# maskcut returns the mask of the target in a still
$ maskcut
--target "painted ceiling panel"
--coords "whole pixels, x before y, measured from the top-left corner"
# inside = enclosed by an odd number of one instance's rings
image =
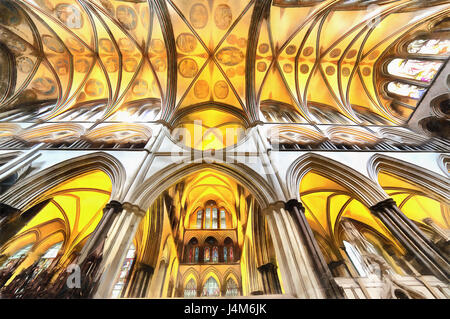
[[[303,3],[289,2],[282,5],[268,1],[242,0],[158,0],[152,1],[88,0],[3,0],[0,9],[0,52],[3,68],[0,90],[0,108],[5,109],[38,107],[40,101],[54,103],[52,111],[43,119],[53,118],[65,111],[92,103],[105,104],[103,120],[138,100],[159,99],[162,111],[159,119],[173,124],[185,110],[194,105],[208,106],[219,104],[225,109],[242,111],[243,121],[250,123],[259,120],[259,106],[262,102],[285,103],[298,111],[307,123],[321,122],[311,114],[311,107],[322,108],[324,112],[337,112],[356,124],[362,121],[354,111],[355,107],[369,118],[374,114],[385,118],[388,125],[404,124],[414,107],[406,108],[385,93],[383,85],[388,83],[384,62],[400,49],[396,45],[419,30],[432,32],[430,25],[449,15],[450,5],[445,1],[436,1],[431,5],[410,0],[343,3],[337,0]],[[415,83],[422,94],[428,89],[428,83]],[[441,64],[433,66],[437,73]]]

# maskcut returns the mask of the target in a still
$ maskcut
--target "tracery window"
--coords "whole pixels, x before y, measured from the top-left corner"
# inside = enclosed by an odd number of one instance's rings
[[[209,262],[210,260],[210,247],[205,247],[204,252],[204,262]]]
[[[212,252],[212,262],[217,263],[219,261],[218,258],[218,247],[216,246],[214,246]]]
[[[218,227],[218,212],[216,207],[212,208],[213,217],[212,218],[212,227],[213,229],[217,229]]]
[[[224,258],[224,262],[233,262],[234,260],[233,252],[234,254],[233,247],[233,242],[231,238],[227,237],[224,242],[223,253]]]
[[[185,299],[187,297],[189,298],[198,296],[197,295],[197,285],[194,279],[193,278],[189,280],[184,289],[184,295]]]
[[[200,229],[202,228],[203,211],[204,210],[199,210],[197,213],[197,228]]]
[[[407,52],[411,54],[416,54],[437,55],[445,55],[449,53],[450,49],[450,40],[444,39],[446,40],[436,39],[420,39],[412,41],[407,48]]]
[[[205,224],[205,228],[209,229],[210,228],[211,228],[210,222],[211,220],[211,207],[207,207],[206,209]]]
[[[220,228],[224,229],[227,228],[226,225],[226,213],[224,209],[221,209],[220,212]]]
[[[239,289],[237,283],[231,278],[229,278],[226,283],[226,291],[225,295],[228,296],[239,296]]]
[[[204,262],[206,263],[211,262],[215,263],[219,262],[218,253],[218,244],[217,240],[213,237],[209,237],[205,240],[204,257]]]
[[[433,61],[425,61],[413,59],[405,59],[397,58],[388,63],[387,69],[388,73],[395,76],[402,78],[415,80],[427,83],[430,83],[438,71],[442,63]]]
[[[33,246],[35,244],[33,243],[25,246],[18,251],[7,259],[0,268],[0,269],[8,267],[11,263],[15,262],[19,259],[26,257]]]
[[[199,208],[196,213],[195,219],[192,220],[193,228],[202,229],[227,229],[231,228],[229,224],[230,220],[229,215],[225,208],[217,206],[214,201],[210,201],[206,203],[205,207]]]
[[[119,298],[122,291],[126,283],[127,278],[130,271],[134,262],[136,255],[136,249],[135,247],[132,243],[128,251],[118,278],[112,292],[112,297],[115,298]]]
[[[430,84],[438,72],[442,65],[442,57],[448,57],[450,45],[450,40],[443,38],[436,33],[427,38],[417,38],[404,45],[403,51],[405,58],[395,58],[388,63],[387,67],[387,71],[391,78],[393,77],[397,80],[392,80],[387,83],[386,90],[388,94],[393,98],[399,98],[401,102],[408,104],[413,107],[417,104],[413,100],[420,100],[426,91],[426,87]],[[407,83],[412,80],[417,83]]]
[[[189,242],[186,248],[187,260],[188,263],[198,263],[199,259],[199,252],[198,241],[194,236]]]
[[[46,269],[50,266],[57,256],[59,251],[60,251],[62,246],[63,242],[59,242],[49,248],[46,252],[46,253],[41,256],[39,260],[38,264],[34,273],[36,275],[40,272]]]
[[[202,293],[202,296],[220,296],[220,292],[219,285],[218,283],[214,277],[209,277],[207,281],[205,282]]]
[[[425,92],[426,90],[425,88],[413,85],[403,83],[396,81],[394,82],[390,82],[387,87],[388,92],[398,95],[414,99],[415,100],[419,100]]]

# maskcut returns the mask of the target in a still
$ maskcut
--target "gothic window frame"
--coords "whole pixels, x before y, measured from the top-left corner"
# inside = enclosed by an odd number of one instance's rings
[[[194,214],[195,218],[191,219],[191,228],[195,229],[208,230],[232,229],[230,213],[224,206],[220,206],[216,204],[210,204],[209,205],[207,201],[203,206],[197,208]],[[222,211],[224,212],[225,220],[225,227],[223,227],[222,216],[223,216]],[[198,216],[201,215],[201,217]],[[198,226],[201,225],[201,227]]]
[[[204,297],[220,297],[221,295],[221,287],[220,282],[214,275],[210,274],[209,274],[205,277],[207,278],[204,283],[202,289],[201,296]],[[214,294],[205,294],[205,290],[210,288],[215,290]],[[213,280],[216,284],[216,286],[214,287],[212,286]]]
[[[208,236],[205,240],[203,246],[203,262],[206,263],[219,263],[219,243],[217,239],[213,236]],[[218,251],[217,252],[217,258],[214,257],[214,250]],[[207,256],[207,252],[208,250],[208,254]]]
[[[230,276],[226,279],[225,284],[225,296],[232,296],[234,297],[239,296],[241,295],[239,285],[237,281],[232,277],[234,276]],[[229,285],[230,281],[231,282],[235,285],[234,286],[230,288]],[[232,293],[229,292],[234,292]]]
[[[235,256],[234,241],[229,237],[228,237],[224,239],[224,242],[222,250],[223,252],[223,259],[224,263],[231,263],[235,262]]]
[[[439,74],[444,66],[446,61],[450,55],[450,50],[443,54],[439,53],[435,54],[419,52],[410,52],[409,48],[415,41],[424,41],[419,51],[431,41],[435,40],[444,41],[449,41],[444,37],[448,30],[441,31],[434,27],[425,31],[421,31],[405,38],[400,44],[394,53],[386,57],[385,61],[382,63],[381,72],[384,78],[381,86],[383,94],[394,102],[403,106],[408,106],[413,109],[415,108],[435,79]],[[412,78],[399,76],[390,72],[388,68],[395,59],[403,59],[405,63],[407,60],[414,60],[422,62],[440,63],[434,75],[428,82]],[[406,94],[398,90],[394,91],[392,85],[396,85],[403,88],[406,93],[409,85],[410,92]]]
[[[0,269],[2,269],[8,267],[12,262],[19,261],[20,259],[24,260],[29,254],[33,249],[36,243],[32,241],[32,243],[27,244],[18,249],[12,254],[0,265]]]
[[[192,264],[195,264],[199,262],[199,245],[198,240],[196,237],[192,237],[186,246],[185,255],[185,262]]]
[[[187,280],[183,288],[183,296],[184,298],[188,298],[197,297],[197,280],[194,278],[192,277],[188,280]],[[187,296],[186,294],[187,290],[189,292]],[[187,287],[190,285],[191,285],[191,287]],[[190,284],[194,283],[193,284],[193,285]]]

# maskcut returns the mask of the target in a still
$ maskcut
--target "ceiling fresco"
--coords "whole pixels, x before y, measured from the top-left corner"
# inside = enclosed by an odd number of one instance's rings
[[[394,92],[416,101],[427,89],[448,55],[449,40],[423,39],[410,44],[408,55],[438,55],[435,60],[417,61],[402,53],[398,43],[418,32],[431,32],[436,23],[448,17],[450,5],[447,1],[335,1],[176,0],[51,0],[1,0],[0,5],[0,107],[2,111],[39,108],[42,102],[52,103],[51,110],[41,118],[47,120],[88,105],[103,105],[101,120],[109,118],[118,112],[126,111],[129,105],[137,102],[159,101],[161,111],[157,118],[175,126],[190,113],[190,118],[216,116],[212,114],[203,115],[205,110],[220,108],[221,112],[230,112],[247,124],[261,120],[259,107],[263,104],[284,105],[300,116],[305,123],[320,123],[316,112],[336,113],[354,123],[360,123],[372,115],[385,120],[388,125],[403,125],[415,107],[404,107],[386,92]],[[389,76],[402,78],[406,81],[388,81]]]

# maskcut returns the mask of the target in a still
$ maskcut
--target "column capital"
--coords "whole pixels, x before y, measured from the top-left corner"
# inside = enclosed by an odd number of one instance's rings
[[[292,199],[288,201],[287,201],[285,205],[285,209],[291,212],[292,212],[294,207],[298,207],[296,208],[300,211],[299,212],[305,213],[305,209],[301,202],[300,202],[296,199]]]
[[[123,206],[120,202],[113,200],[111,201],[105,205],[105,209],[108,210],[112,208],[114,209],[113,213],[118,213],[122,212],[123,208]]]
[[[386,199],[374,205],[369,208],[372,213],[375,213],[380,212],[387,208],[392,208],[396,206],[396,202],[391,198]]]
[[[260,266],[257,268],[260,272],[264,272],[276,270],[277,268],[278,267],[271,262],[268,263],[264,264]]]
[[[263,216],[264,215],[270,215],[274,213],[272,212],[279,211],[285,208],[285,203],[282,201],[278,201],[268,205],[266,208],[262,209]]]
[[[122,204],[123,208],[123,210],[131,213],[135,214],[140,217],[144,217],[146,215],[146,211],[142,210],[139,206],[131,204],[131,203],[126,202]]]
[[[145,263],[141,262],[137,262],[136,267],[137,265],[137,270],[141,270],[147,273],[152,274],[154,273],[154,268],[151,266]]]

